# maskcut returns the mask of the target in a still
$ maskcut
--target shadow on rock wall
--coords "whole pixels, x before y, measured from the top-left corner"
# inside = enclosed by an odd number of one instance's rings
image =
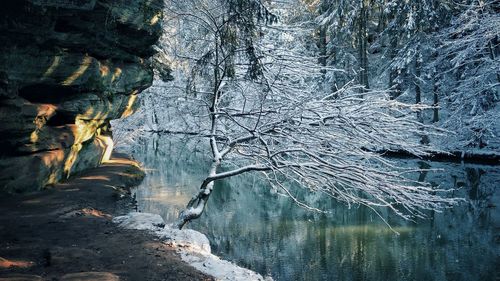
[[[8,0],[0,12],[0,38],[3,42],[0,48],[0,147],[0,191],[15,192],[36,190],[64,179],[75,173],[98,165],[110,155],[113,146],[109,121],[131,115],[137,108],[137,95],[152,84],[153,76],[150,57],[154,54],[153,46],[160,36],[163,0],[27,0],[21,1]]]

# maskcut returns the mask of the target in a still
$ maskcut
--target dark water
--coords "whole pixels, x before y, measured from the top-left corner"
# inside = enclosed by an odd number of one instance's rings
[[[429,213],[429,219],[415,222],[404,221],[387,211],[382,211],[382,215],[400,235],[394,234],[373,212],[361,207],[348,208],[329,199],[312,194],[302,194],[307,201],[329,208],[333,211],[327,215],[310,212],[296,206],[287,199],[274,193],[256,176],[240,176],[217,183],[205,213],[202,217],[187,226],[206,234],[210,240],[213,253],[265,275],[270,275],[276,280],[491,280],[499,280],[500,260],[500,193],[498,187],[500,180],[499,167],[411,161],[401,161],[400,165],[438,168],[445,171],[418,174],[414,177],[449,188],[460,188],[453,193],[468,200],[458,206],[440,213]],[[203,145],[180,140],[170,136],[159,137],[153,135],[135,148],[134,156],[148,168],[147,177],[136,193],[139,211],[158,213],[168,222],[175,221],[180,210],[199,187],[209,163],[200,150]]]

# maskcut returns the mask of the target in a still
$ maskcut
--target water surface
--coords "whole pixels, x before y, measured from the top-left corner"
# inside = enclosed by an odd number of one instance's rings
[[[412,222],[402,220],[388,211],[382,211],[382,215],[399,235],[386,226],[372,211],[362,207],[348,207],[330,199],[307,193],[301,194],[304,199],[331,210],[330,214],[319,214],[302,209],[289,200],[275,193],[257,176],[252,175],[240,176],[218,182],[202,217],[187,226],[206,234],[210,240],[213,253],[264,275],[269,275],[277,280],[498,280],[499,276],[497,272],[500,267],[500,215],[499,168],[491,166],[468,165],[448,163],[438,163],[400,160],[399,165],[443,169],[443,171],[417,174],[415,178],[448,188],[458,188],[453,195],[468,199],[465,203],[441,213],[429,213],[429,219]],[[152,135],[135,147],[134,155],[147,169],[147,176],[136,192],[139,210],[159,214],[168,222],[175,222],[179,212],[197,190],[210,164],[203,151],[204,145],[182,140],[176,137]]]

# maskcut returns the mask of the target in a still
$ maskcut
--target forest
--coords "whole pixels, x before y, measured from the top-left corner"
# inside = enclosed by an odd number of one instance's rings
[[[499,279],[500,131],[500,1],[484,0],[7,0],[0,14],[0,136],[0,280],[416,280],[491,281]]]
[[[498,151],[497,125],[494,119],[498,114],[499,58],[499,4],[494,1],[271,1],[264,2],[256,1],[195,1],[180,3],[173,1],[167,11],[166,29],[159,47],[163,50],[156,58],[158,72],[165,79],[176,77],[173,86],[156,81],[155,102],[148,96],[143,98],[146,122],[149,129],[178,131],[190,129],[189,120],[173,120],[168,113],[154,106],[169,105],[167,97],[179,97],[173,101],[182,106],[183,90],[195,95],[201,91],[201,84],[219,81],[271,83],[280,79],[281,85],[267,85],[296,92],[313,91],[319,96],[330,95],[338,96],[347,91],[385,93],[392,100],[426,107],[415,114],[417,122],[431,124],[450,133],[446,138],[423,137],[423,142],[430,142],[434,147],[446,151]],[[220,77],[206,77],[212,74],[209,63],[218,63]],[[162,64],[172,64],[172,73],[163,71]],[[219,60],[212,57],[215,51],[221,51]],[[197,75],[209,81],[195,81]]]
[[[142,98],[141,112],[115,125],[119,129],[125,126],[127,138],[114,137],[119,141],[131,141],[140,132],[175,133],[206,138],[213,164],[197,195],[189,203],[179,226],[201,215],[216,180],[252,171],[262,172],[274,189],[291,198],[300,206],[323,211],[298,200],[289,189],[292,182],[310,191],[327,195],[345,203],[388,207],[404,218],[422,217],[421,210],[439,210],[457,202],[435,194],[441,190],[409,181],[404,177],[405,169],[398,169],[383,156],[391,154],[458,160],[468,157],[498,163],[498,90],[500,85],[499,6],[495,1],[364,1],[172,1],[167,4],[163,35],[157,47],[161,52],[153,59],[158,79]]]
[[[286,210],[301,208],[314,219],[329,224],[338,219],[338,207],[332,200],[349,209],[362,207],[371,219],[381,222],[390,232],[399,233],[401,225],[427,219],[450,208],[459,208],[465,199],[454,191],[457,186],[455,167],[440,166],[432,161],[498,164],[500,149],[498,133],[500,74],[500,5],[494,1],[446,1],[426,0],[404,1],[379,0],[265,1],[193,1],[168,1],[162,37],[158,45],[159,54],[153,58],[157,77],[152,87],[143,93],[139,113],[113,124],[118,147],[142,143],[136,151],[141,160],[154,166],[191,175],[196,181],[189,180],[193,196],[185,206],[179,204],[162,211],[166,204],[148,203],[146,198],[160,196],[155,187],[141,193],[143,209],[166,216],[180,228],[199,217],[207,222],[192,222],[195,229],[211,232],[219,253],[240,261],[261,273],[271,271],[273,276],[286,280],[298,279],[329,280],[328,275],[287,275],[277,262],[255,263],[237,249],[248,246],[232,233],[242,231],[236,222],[250,218],[245,211],[263,208],[255,213],[267,212],[275,208],[267,203],[259,208],[247,200],[257,200],[253,194],[235,195],[247,188],[257,189],[278,201],[285,196],[294,207],[277,207]],[[166,170],[146,181],[151,185],[186,185]],[[491,197],[498,174],[486,169],[492,178],[482,178]],[[215,229],[226,212],[237,212],[237,216]],[[187,197],[191,193],[177,186],[168,189]],[[239,174],[258,173],[253,180],[241,180]],[[141,141],[145,134],[155,134],[154,141]],[[208,161],[203,170],[193,158]],[[220,239],[239,244],[224,247]],[[375,280],[380,276],[370,275],[360,280]],[[207,209],[209,213],[202,215],[209,204],[218,205]],[[423,276],[415,269],[410,276]],[[427,172],[438,178],[425,179]],[[473,176],[467,169],[469,185]],[[471,278],[465,274],[455,280]],[[442,179],[447,174],[456,180]],[[217,187],[235,190],[216,191]],[[402,164],[399,160],[419,162]],[[213,192],[217,198],[208,203]],[[176,163],[174,168],[163,162]],[[276,246],[270,241],[267,247]]]
[[[337,237],[339,230],[328,236],[328,230],[340,221],[368,226],[375,221],[396,235],[406,231],[403,226],[418,225],[427,229],[419,234],[446,231],[425,227],[429,222],[453,220],[449,214],[469,202],[480,217],[485,206],[494,206],[500,147],[498,132],[500,73],[500,5],[494,1],[385,0],[255,1],[192,0],[167,2],[163,32],[154,61],[156,78],[152,87],[143,93],[139,112],[113,124],[117,146],[133,151],[144,162],[159,170],[143,185],[164,186],[178,198],[192,197],[185,206],[173,201],[169,204],[150,201],[164,193],[154,186],[138,193],[142,210],[161,214],[180,228],[191,222],[193,228],[207,233],[218,254],[281,280],[331,280],[331,274],[338,274],[342,280],[382,280],[384,268],[368,269],[370,261],[351,258],[353,273],[346,273],[342,267],[328,268],[326,257],[340,261],[326,245],[343,243],[355,238],[360,244],[373,230],[362,230],[351,238]],[[289,252],[285,257],[300,256],[289,266],[299,268],[307,256],[322,262],[319,273],[311,268],[302,273],[283,266],[284,261],[275,261],[265,249],[276,247],[281,239],[300,244],[299,250]],[[488,281],[492,275],[470,271],[441,276],[437,265],[428,264],[420,256],[410,262],[425,263],[424,269],[409,269],[410,278],[436,280],[476,280],[475,274]],[[293,227],[290,233],[280,231],[281,219],[300,222],[302,216],[321,225]],[[471,197],[458,190],[464,185],[478,187],[484,196],[480,203],[470,203]],[[249,245],[237,234],[243,231],[257,248],[249,257],[242,250]],[[306,242],[297,242],[292,235],[304,235],[303,227],[308,233],[317,231],[322,239],[304,238]],[[458,221],[449,231],[458,246],[466,238],[451,234],[460,228]],[[471,223],[473,238],[490,244],[490,236],[475,236],[477,224]],[[251,214],[265,221],[276,215],[279,223],[271,219],[271,232],[257,220]],[[442,264],[454,259],[464,261],[468,258],[450,257],[448,247]],[[396,260],[405,260],[399,244],[394,250]],[[315,243],[324,249],[319,254],[306,250]],[[262,244],[262,234],[281,237]],[[363,218],[339,218],[340,214],[351,216],[363,214]],[[177,179],[175,172],[189,176],[189,180]],[[463,167],[450,163],[480,163]],[[254,223],[250,226],[239,224],[246,219]],[[401,274],[392,274],[394,281],[403,278]],[[383,265],[387,258],[375,254]],[[377,250],[365,245],[367,254]],[[494,218],[487,228],[498,225]],[[263,255],[265,261],[252,260]],[[422,242],[422,236],[412,238]]]

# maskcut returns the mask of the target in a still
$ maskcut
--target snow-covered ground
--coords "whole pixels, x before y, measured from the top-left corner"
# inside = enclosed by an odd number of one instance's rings
[[[228,261],[223,260],[212,254],[208,238],[204,234],[190,229],[180,230],[166,224],[160,215],[148,213],[132,212],[126,215],[115,217],[112,221],[125,229],[131,229],[148,230],[152,232],[166,243],[174,247],[180,254],[182,259],[200,271],[219,280],[260,280],[271,281],[272,277],[264,277],[257,273],[247,269],[238,266]]]

